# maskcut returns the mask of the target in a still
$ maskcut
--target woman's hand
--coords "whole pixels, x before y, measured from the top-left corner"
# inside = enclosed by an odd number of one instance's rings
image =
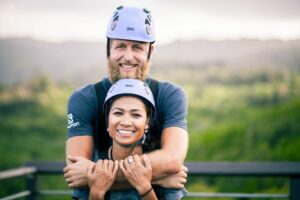
[[[134,155],[120,161],[120,167],[124,175],[130,184],[135,188],[136,188],[139,193],[139,194],[143,194],[147,192],[152,186],[151,187],[152,169],[150,163],[150,161],[146,155],[143,155],[143,163],[142,161],[138,155]]]
[[[70,164],[64,168],[64,177],[66,181],[68,184],[68,186],[72,188],[79,187],[87,186],[87,172],[89,167],[93,167],[95,163],[85,158],[77,156],[68,156],[68,160],[73,164]]]
[[[104,160],[98,160],[97,164],[93,167],[89,167],[87,175],[88,180],[88,184],[90,188],[90,200],[95,200],[104,199],[105,194],[111,187],[115,180],[117,173],[119,165],[118,161]]]

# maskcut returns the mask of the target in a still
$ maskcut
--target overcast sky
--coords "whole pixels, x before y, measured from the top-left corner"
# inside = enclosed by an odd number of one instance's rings
[[[71,40],[98,41],[105,41],[105,33],[107,24],[112,13],[118,5],[125,5],[145,7],[152,11],[152,15],[156,23],[157,43],[160,44],[171,42],[175,40],[207,39],[214,40],[247,38],[270,39],[280,39],[287,40],[300,38],[300,0],[190,0],[186,1],[180,0],[127,0],[129,1],[114,0],[106,1],[95,0],[0,0],[0,38],[15,37],[29,37],[49,41],[55,41],[57,42]]]

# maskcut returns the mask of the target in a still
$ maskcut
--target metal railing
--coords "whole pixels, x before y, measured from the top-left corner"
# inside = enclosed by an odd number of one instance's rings
[[[185,164],[189,169],[188,176],[230,176],[265,177],[286,177],[290,179],[289,194],[272,194],[226,193],[217,193],[193,192],[189,193],[188,197],[194,198],[211,197],[221,197],[244,198],[285,198],[291,200],[300,200],[300,162],[267,162],[261,163],[253,162],[243,163],[221,162],[214,162],[210,163],[204,162],[186,162]],[[38,196],[45,195],[71,195],[71,190],[40,190],[38,187],[37,180],[38,176],[45,175],[59,175],[63,173],[62,169],[66,165],[62,162],[32,162],[24,166],[19,168],[0,172],[0,181],[21,176],[25,176],[26,186],[25,190],[5,197],[0,197],[0,200],[10,200],[24,197],[28,200],[35,200]]]

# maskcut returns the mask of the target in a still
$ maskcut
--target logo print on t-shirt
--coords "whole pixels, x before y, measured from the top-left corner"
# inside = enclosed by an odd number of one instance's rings
[[[79,122],[75,122],[75,124],[73,120],[73,115],[71,114],[69,114],[67,115],[68,119],[68,124],[67,128],[69,129],[73,127],[75,127],[81,124]]]
[[[66,117],[68,117],[68,123],[69,125],[73,123],[73,116],[74,115],[70,114]]]

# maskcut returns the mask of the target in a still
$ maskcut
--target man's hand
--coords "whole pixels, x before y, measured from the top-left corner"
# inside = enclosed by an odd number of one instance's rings
[[[98,160],[97,164],[94,167],[92,166],[88,168],[87,178],[88,180],[88,184],[90,188],[90,200],[95,200],[104,199],[105,194],[111,187],[116,177],[119,165],[118,161],[104,160]]]
[[[165,188],[181,189],[183,188],[185,183],[186,183],[187,177],[188,168],[187,168],[184,166],[182,166],[180,172],[176,173],[177,174],[172,174],[165,177],[159,179],[151,183],[158,185],[159,185]]]
[[[94,163],[91,161],[85,158],[77,156],[68,156],[67,158],[70,164],[64,168],[64,175],[65,179],[68,184],[69,187],[73,188],[87,186],[88,182],[87,180],[87,176],[88,168],[94,166]]]

